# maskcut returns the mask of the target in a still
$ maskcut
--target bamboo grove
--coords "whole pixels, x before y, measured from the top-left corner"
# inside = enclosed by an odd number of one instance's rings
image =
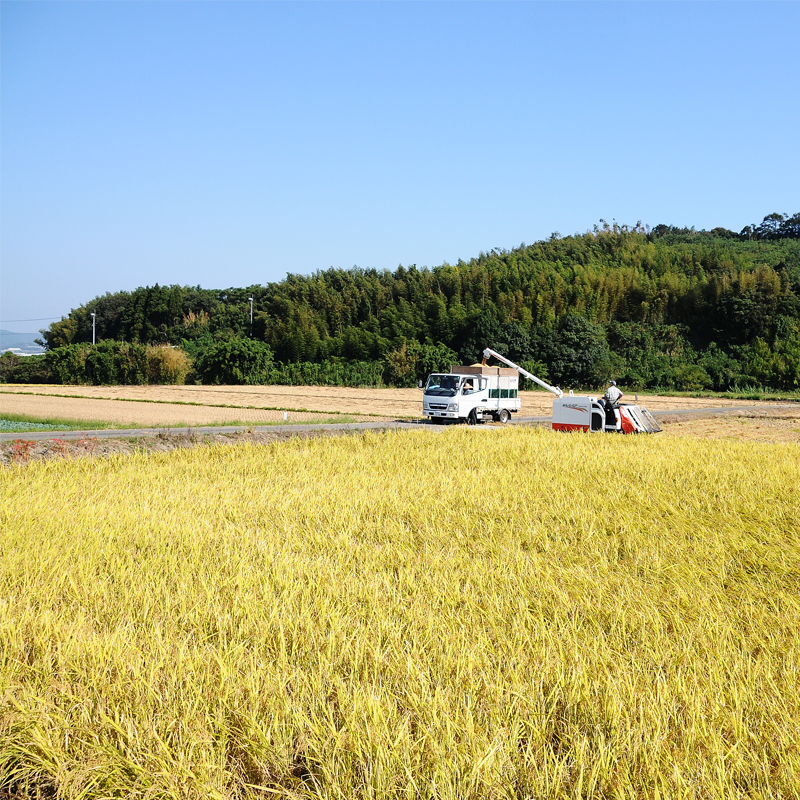
[[[260,382],[270,375],[324,375],[342,363],[363,365],[349,371],[349,380],[407,386],[431,369],[446,369],[452,360],[473,361],[487,344],[536,369],[563,385],[592,385],[613,376],[633,387],[724,390],[747,384],[791,390],[800,388],[800,245],[797,216],[769,215],[761,226],[749,226],[740,235],[719,228],[709,232],[659,226],[653,230],[603,223],[584,235],[560,236],[510,250],[486,252],[471,260],[429,268],[399,267],[393,271],[356,268],[319,271],[307,276],[290,274],[281,282],[222,290],[160,285],[97,297],[42,333],[53,364],[59,361],[56,352],[91,342],[91,312],[96,313],[97,339],[134,344],[179,344],[198,367],[192,377],[203,382]],[[68,381],[72,373],[64,367],[53,379]],[[259,369],[239,368],[251,360]],[[314,369],[285,366],[317,364]],[[255,311],[250,324],[250,297]]]

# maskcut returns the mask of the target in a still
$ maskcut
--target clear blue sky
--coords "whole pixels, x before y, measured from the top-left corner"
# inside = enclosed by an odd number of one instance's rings
[[[516,3],[2,2],[2,120],[0,328],[34,331],[48,323],[16,321],[59,316],[100,294],[161,282],[220,288],[281,280],[285,275],[335,267],[433,266],[547,237],[585,231],[600,219],[739,229],[771,212],[800,212],[800,3]]]

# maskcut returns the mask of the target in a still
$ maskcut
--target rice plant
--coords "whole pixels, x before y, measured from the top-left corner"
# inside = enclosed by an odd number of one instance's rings
[[[796,446],[665,438],[563,435],[541,429],[458,429],[442,433],[406,432],[175,451],[167,454],[13,466],[0,474],[0,786],[11,796],[218,798],[655,798],[797,797],[800,775],[800,454]]]

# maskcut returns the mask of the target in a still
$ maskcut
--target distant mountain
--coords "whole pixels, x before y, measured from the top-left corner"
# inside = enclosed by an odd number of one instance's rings
[[[27,355],[40,354],[45,351],[33,341],[41,335],[39,332],[29,333],[12,332],[7,330],[0,329],[0,352],[7,350],[12,349],[22,355]]]

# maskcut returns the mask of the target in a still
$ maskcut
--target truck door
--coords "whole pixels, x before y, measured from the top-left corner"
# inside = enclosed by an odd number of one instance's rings
[[[462,390],[462,396],[464,400],[460,409],[460,416],[467,416],[472,409],[477,407],[480,411],[481,406],[480,399],[480,378],[477,376],[471,376],[464,379]]]
[[[489,404],[488,382],[486,377],[481,377],[479,380],[479,392],[480,408],[484,410],[488,408]]]

